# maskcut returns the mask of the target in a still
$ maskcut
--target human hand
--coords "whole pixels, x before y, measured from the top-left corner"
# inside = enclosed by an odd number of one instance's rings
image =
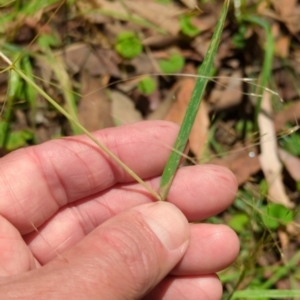
[[[79,136],[50,141],[41,145],[19,150],[4,157],[0,162],[0,244],[0,299],[166,299],[220,299],[222,292],[222,287],[215,273],[231,264],[237,255],[239,247],[238,238],[230,228],[222,225],[200,224],[188,224],[188,222],[205,219],[222,211],[233,201],[237,186],[233,175],[226,169],[210,165],[200,165],[179,169],[169,193],[168,202],[157,202],[138,184],[85,136]],[[178,131],[174,124],[159,121],[142,123],[99,131],[94,134],[135,172],[157,191],[161,174]]]

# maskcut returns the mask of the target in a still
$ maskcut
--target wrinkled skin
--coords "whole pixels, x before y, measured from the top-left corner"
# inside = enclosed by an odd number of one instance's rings
[[[189,224],[193,221],[203,220],[224,210],[232,203],[237,187],[235,178],[227,169],[210,165],[203,165],[181,168],[177,173],[168,197],[168,202],[158,202],[85,136],[79,136],[50,141],[41,145],[19,150],[4,157],[0,162],[0,243],[0,299],[166,299],[221,299],[222,287],[215,273],[225,268],[233,262],[239,251],[238,238],[232,230],[225,225],[199,224]],[[154,189],[158,190],[161,174],[178,131],[178,127],[170,122],[142,122],[142,123],[99,131],[94,134]]]

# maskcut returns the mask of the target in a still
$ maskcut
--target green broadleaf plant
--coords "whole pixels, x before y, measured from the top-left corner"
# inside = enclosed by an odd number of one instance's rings
[[[277,229],[280,224],[286,225],[293,220],[294,216],[292,210],[289,209],[282,205],[274,203],[270,203],[268,206],[264,206],[263,209],[264,214],[262,216],[265,225],[270,229]]]

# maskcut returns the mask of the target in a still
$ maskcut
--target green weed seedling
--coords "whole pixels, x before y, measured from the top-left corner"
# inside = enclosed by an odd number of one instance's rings
[[[138,90],[143,94],[148,96],[149,95],[153,94],[157,87],[156,81],[152,78],[148,76],[144,78],[138,83]]]
[[[189,37],[193,37],[197,36],[200,32],[200,30],[195,26],[194,26],[192,22],[193,18],[192,16],[182,16],[180,19],[181,32],[185,35]]]
[[[163,59],[159,60],[159,66],[162,72],[169,74],[180,72],[183,68],[185,64],[185,60],[184,57],[179,54],[175,53],[173,55],[172,53],[169,59]]]
[[[246,226],[249,222],[250,218],[249,217],[246,213],[235,213],[235,214],[231,216],[230,220],[228,221],[228,225],[238,233],[242,233],[246,228]]]
[[[117,40],[115,45],[115,49],[123,58],[127,59],[131,59],[141,54],[143,49],[143,46],[139,38],[134,32],[130,31],[124,31],[117,36]]]
[[[279,142],[283,149],[284,149],[293,155],[298,156],[296,157],[300,156],[300,134],[297,132],[293,132],[293,133],[289,135],[283,136],[282,137]]]
[[[279,204],[274,203],[270,203],[267,205],[262,207],[262,213],[263,211],[262,218],[265,226],[271,230],[276,230],[279,226],[280,224],[285,225],[293,221],[294,217],[293,211]]]

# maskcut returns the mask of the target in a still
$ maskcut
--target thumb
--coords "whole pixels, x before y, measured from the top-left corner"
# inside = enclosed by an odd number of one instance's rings
[[[69,299],[139,299],[152,289],[156,285],[170,272],[183,256],[188,246],[189,234],[189,225],[181,211],[171,204],[163,201],[139,206],[115,216],[104,223],[89,234],[77,245],[63,255],[67,260],[57,259],[39,270],[32,271],[31,282],[28,276],[22,279],[22,295],[24,295],[24,289],[31,289],[33,293],[41,294],[47,299],[56,299],[67,294]],[[30,294],[27,299],[33,299],[34,294]],[[8,288],[16,290],[16,286]],[[54,294],[48,296],[49,291]]]

